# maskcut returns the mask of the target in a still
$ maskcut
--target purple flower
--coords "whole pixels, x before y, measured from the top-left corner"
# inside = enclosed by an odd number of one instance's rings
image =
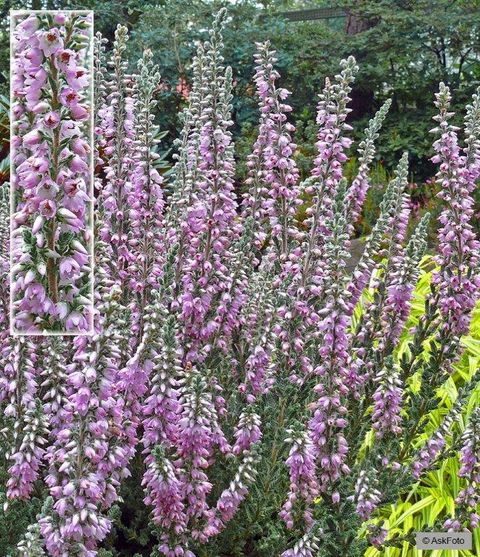
[[[74,258],[71,257],[61,258],[59,266],[60,279],[66,283],[70,283],[78,279],[81,275],[81,271],[80,266]]]
[[[67,67],[65,71],[68,85],[74,90],[77,91],[81,90],[87,87],[90,81],[90,77],[86,69],[77,66],[70,68]]]
[[[86,331],[89,329],[89,325],[86,316],[76,311],[69,313],[67,317],[65,322],[65,326],[67,331],[73,331],[77,332]]]
[[[56,53],[55,60],[56,66],[61,70],[65,71],[76,64],[76,54],[74,50],[68,49],[62,49]]]
[[[22,140],[24,145],[29,147],[33,147],[37,145],[42,142],[43,139],[41,134],[39,130],[38,129],[34,129],[23,136]]]
[[[36,15],[30,15],[22,21],[15,27],[15,31],[19,39],[29,39],[37,30],[39,26],[39,21]]]
[[[54,129],[59,125],[60,121],[60,115],[55,111],[46,114],[44,118],[44,122],[48,129]]]
[[[47,31],[40,33],[39,38],[39,47],[43,52],[45,56],[50,56],[54,54],[63,48],[63,41],[61,37],[59,29],[54,27]]]
[[[361,470],[355,486],[355,495],[353,498],[356,503],[356,511],[360,518],[364,521],[368,520],[381,501],[381,493],[376,489],[377,481],[373,470],[368,472],[364,470]]]
[[[83,120],[89,117],[89,111],[83,105],[77,104],[75,104],[71,106],[71,113],[72,117],[76,120]]]
[[[36,194],[39,200],[54,200],[59,190],[58,185],[54,181],[49,178],[46,178],[40,182],[36,189]]]
[[[65,24],[67,20],[67,16],[65,13],[59,12],[60,13],[56,13],[54,17],[54,23],[61,25],[63,25]]]
[[[287,528],[292,529],[295,525],[296,519],[302,519],[309,527],[313,521],[313,511],[312,506],[315,499],[319,493],[319,488],[316,476],[316,471],[315,450],[308,431],[290,429],[286,431],[289,435],[287,442],[292,444],[286,464],[289,469],[290,477],[290,486],[287,500],[284,504],[280,513],[280,517],[285,521]],[[303,516],[299,516],[299,509],[303,509]]]
[[[60,101],[65,107],[71,108],[77,105],[80,99],[79,95],[75,90],[70,87],[63,87],[60,93]]]
[[[39,208],[41,215],[48,219],[49,219],[53,218],[56,214],[57,209],[56,205],[54,201],[50,199],[45,199],[40,203]]]
[[[385,368],[376,376],[376,382],[378,386],[373,396],[374,406],[372,417],[373,428],[376,432],[377,439],[388,433],[392,433],[398,435],[401,431],[400,424],[402,420],[400,414],[402,399],[402,390],[398,370],[393,362],[393,358],[388,357],[385,362]]]

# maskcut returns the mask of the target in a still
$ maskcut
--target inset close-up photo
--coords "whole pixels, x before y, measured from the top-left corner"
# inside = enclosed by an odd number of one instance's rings
[[[40,12],[11,12],[11,35],[12,60],[11,77],[11,173],[11,327],[13,332],[24,334],[84,334],[93,331],[93,274],[92,270],[93,232],[92,83],[93,71],[93,12]]]
[[[471,0],[0,0],[0,557],[478,557],[480,549],[480,2]]]

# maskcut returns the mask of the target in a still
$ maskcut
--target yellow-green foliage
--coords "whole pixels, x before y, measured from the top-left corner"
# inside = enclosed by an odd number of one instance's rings
[[[428,474],[423,480],[418,482],[407,495],[395,504],[382,508],[380,515],[386,522],[385,526],[390,532],[389,536],[397,534],[405,534],[410,531],[421,531],[432,527],[437,519],[452,515],[454,511],[454,501],[462,487],[462,479],[458,477],[459,463],[457,458],[450,458],[437,470]],[[463,337],[462,342],[465,351],[455,368],[455,372],[439,390],[439,407],[431,412],[429,418],[430,431],[436,429],[456,399],[458,392],[458,386],[469,380],[480,365],[480,304],[474,312],[469,336]],[[387,548],[381,551],[371,546],[365,553],[365,557],[474,557],[480,555],[480,529],[476,529],[473,533],[474,548],[470,551],[444,550],[427,551],[417,550],[405,541],[402,548]],[[432,263],[427,257],[422,264],[422,272],[415,293],[411,315],[404,332],[397,354],[401,355],[407,348],[409,337],[409,330],[418,320],[419,316],[423,313],[425,296],[428,292],[431,273],[426,270]],[[472,410],[480,401],[480,385],[473,391],[458,427],[463,431],[465,422]],[[424,432],[416,438],[416,445],[421,446],[428,436],[428,432]],[[416,388],[414,376],[411,387]],[[425,354],[428,355],[428,345],[425,345]]]

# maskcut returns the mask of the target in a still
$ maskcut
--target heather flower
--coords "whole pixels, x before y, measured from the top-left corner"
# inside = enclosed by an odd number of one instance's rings
[[[284,102],[291,93],[285,89],[278,88],[275,83],[279,75],[272,65],[276,62],[275,51],[270,50],[270,43],[257,44],[257,51],[255,55],[256,71],[254,78],[256,84],[261,116],[259,126],[259,133],[250,162],[252,168],[248,183],[253,185],[245,200],[246,208],[245,215],[250,215],[256,219],[268,218],[270,224],[269,228],[274,239],[276,252],[286,257],[290,249],[291,238],[298,235],[294,223],[295,210],[299,203],[297,186],[298,172],[293,156],[296,147],[291,138],[291,133],[296,129],[287,120],[286,114],[291,111],[291,107]],[[258,236],[260,242],[263,236]],[[257,163],[259,168],[253,167]]]
[[[59,98],[62,104],[67,107],[71,108],[78,104],[80,98],[77,92],[73,88],[69,87],[65,87],[61,90]]]
[[[356,511],[362,520],[368,520],[373,512],[378,506],[381,500],[381,494],[376,488],[377,482],[373,470],[368,471],[364,470],[361,470],[356,483],[355,490],[354,500],[356,504]]]
[[[233,261],[233,248],[242,229],[237,220],[233,179],[234,173],[233,147],[230,126],[232,74],[230,68],[223,69],[222,58],[219,52],[222,42],[219,29],[225,14],[222,10],[217,19],[205,48],[205,68],[206,90],[198,120],[198,130],[191,131],[191,140],[196,142],[201,156],[195,181],[195,191],[186,207],[180,226],[182,231],[181,242],[184,247],[181,251],[179,267],[182,271],[182,287],[178,300],[181,308],[184,335],[191,347],[186,355],[187,361],[204,358],[203,347],[208,345],[213,336],[227,331],[222,324],[228,322],[230,328],[238,313],[240,303],[234,302],[238,295],[237,281],[233,281],[227,270]],[[209,314],[214,303],[225,296],[231,296],[232,303],[225,307],[227,315],[214,320]],[[211,114],[210,105],[217,109]]]
[[[378,525],[369,525],[368,530],[368,541],[376,547],[380,547],[384,543],[386,539],[388,534],[388,530]]]
[[[113,276],[120,280],[122,284],[126,281],[128,263],[131,258],[127,232],[129,225],[129,218],[128,201],[129,179],[133,164],[132,154],[134,135],[131,89],[130,82],[126,74],[126,63],[122,58],[128,39],[127,27],[119,26],[116,30],[111,61],[113,72],[112,78],[109,84],[109,93],[105,100],[107,104],[98,108],[98,116],[99,120],[96,132],[103,148],[104,158],[102,164],[107,180],[101,190],[102,202],[104,213],[99,235],[102,240],[112,244],[112,258],[116,263],[112,269]]]
[[[18,543],[17,548],[18,553],[19,557],[45,557],[45,553],[43,547],[43,543],[41,539],[39,523],[35,523],[28,526],[27,532],[25,534],[22,540]]]
[[[79,104],[75,104],[70,107],[71,108],[70,113],[74,120],[84,120],[88,118],[89,116],[89,110],[84,106]]]
[[[312,525],[312,505],[319,492],[319,489],[316,476],[316,467],[314,446],[311,440],[309,432],[297,429],[286,430],[290,437],[285,440],[292,445],[286,463],[289,469],[290,475],[290,486],[287,500],[284,504],[280,513],[280,517],[284,520],[288,528],[293,528],[295,521],[295,515],[298,515],[298,506],[302,507],[301,503],[304,502],[303,519],[307,525]]]
[[[7,497],[25,499],[29,497],[32,491],[34,482],[38,477],[44,450],[43,446],[45,442],[45,424],[36,398],[38,386],[36,365],[37,361],[36,347],[27,339],[11,337],[6,337],[2,345],[1,357],[2,381],[1,400],[9,401],[4,410],[5,416],[13,420],[13,433],[12,446],[7,450],[6,457],[10,465],[8,469],[9,477],[7,484]]]
[[[46,200],[41,201],[39,206],[40,214],[46,218],[49,219],[53,218],[55,216],[57,208],[55,203],[53,200],[49,199],[44,199]]]
[[[317,398],[312,405],[313,414],[309,422],[309,428],[313,444],[316,461],[321,471],[319,481],[320,490],[325,490],[329,484],[335,481],[343,474],[348,473],[349,469],[345,461],[348,451],[348,444],[343,431],[347,425],[346,415],[347,409],[344,404],[344,398],[349,390],[349,385],[354,379],[355,370],[351,368],[347,356],[348,339],[347,334],[348,318],[346,314],[347,306],[345,298],[346,286],[345,276],[342,272],[347,254],[343,250],[343,245],[346,235],[346,223],[344,213],[345,190],[343,181],[336,197],[332,219],[327,221],[328,241],[325,247],[327,255],[335,253],[337,257],[329,257],[328,261],[332,267],[328,269],[329,292],[318,328],[321,340],[319,348],[320,363],[315,370],[319,382],[314,387]]]
[[[245,451],[247,451],[261,439],[262,433],[260,427],[261,423],[260,418],[255,412],[252,407],[248,407],[240,416],[238,424],[234,434],[236,440],[233,449],[234,454],[240,454]]]
[[[27,39],[31,37],[37,30],[39,25],[39,21],[36,15],[32,14],[19,23],[16,29],[20,39]]]
[[[17,450],[8,457],[12,463],[8,470],[10,477],[7,483],[7,496],[10,498],[26,499],[30,497],[35,480],[39,477],[40,468],[44,453],[45,438],[47,430],[45,420],[38,403],[27,408],[23,417],[23,428],[22,435]]]
[[[439,231],[439,253],[437,261],[441,268],[432,281],[438,286],[440,303],[439,305],[447,333],[456,336],[467,332],[471,313],[480,284],[475,274],[478,263],[479,243],[474,234],[470,223],[473,213],[473,200],[471,194],[475,184],[470,181],[465,166],[465,158],[461,154],[455,129],[449,122],[452,113],[448,112],[451,98],[449,89],[442,83],[436,97],[435,104],[439,110],[439,115],[434,118],[439,124],[434,131],[440,135],[433,145],[437,153],[431,160],[441,165],[436,179],[442,187],[439,196],[445,203],[445,207],[439,218],[441,227]]]
[[[178,472],[169,460],[164,455],[160,445],[152,451],[151,457],[151,462],[142,482],[148,494],[144,500],[145,504],[153,506],[153,520],[155,524],[167,530],[174,526],[177,533],[181,533],[186,528],[186,518],[183,500],[183,486],[181,481],[177,477]]]
[[[67,67],[65,71],[66,75],[66,79],[68,84],[73,91],[78,91],[83,89],[88,86],[90,78],[87,69],[77,66],[71,68]]]
[[[385,347],[385,349],[394,346],[410,313],[412,293],[420,273],[420,263],[427,246],[426,238],[427,230],[430,220],[430,216],[427,212],[418,224],[407,245],[394,259],[392,267],[389,271],[389,276],[385,294],[385,302],[381,310],[381,322],[384,328],[382,337],[379,338],[380,348]]]
[[[23,142],[24,146],[31,147],[33,147],[39,144],[42,140],[42,136],[39,130],[38,129],[34,129],[23,136]]]
[[[463,527],[472,528],[477,528],[480,520],[477,510],[480,500],[479,486],[480,482],[480,447],[479,440],[480,418],[480,409],[476,407],[471,415],[467,426],[462,436],[462,445],[460,451],[460,468],[458,475],[466,480],[466,486],[459,493],[455,501],[456,505],[456,512],[454,518],[447,519],[444,524],[444,528],[448,531],[460,531]]]
[[[38,199],[42,200],[54,200],[59,190],[58,184],[49,178],[44,178],[37,187],[35,192]],[[41,213],[44,209],[42,207],[48,207],[49,205],[42,205],[41,201],[40,206]],[[48,213],[48,208],[45,209]],[[53,205],[50,206],[53,208]]]
[[[65,322],[66,330],[69,331],[76,331],[74,332],[87,331],[89,328],[89,324],[87,318],[79,312],[73,310],[67,317]]]
[[[367,193],[370,187],[369,174],[370,165],[373,160],[375,153],[375,140],[378,138],[380,129],[391,105],[391,100],[388,99],[369,122],[368,126],[364,132],[365,138],[359,145],[358,149],[359,155],[359,168],[357,174],[350,187],[347,194],[347,199],[349,216],[353,224],[357,219],[363,206]]]
[[[373,427],[376,432],[377,439],[388,433],[392,433],[398,435],[401,431],[400,423],[402,422],[400,414],[402,398],[402,388],[399,376],[399,370],[395,365],[392,357],[388,357],[385,361],[385,366],[382,371],[378,374],[375,380],[378,386],[373,395],[373,402],[374,404],[372,417]]]
[[[60,280],[65,281],[69,281],[74,280],[80,276],[80,266],[75,259],[71,257],[67,257],[60,260],[59,268]]]
[[[317,527],[314,526],[308,530],[301,539],[297,541],[293,548],[286,551],[282,553],[281,557],[314,557],[315,553],[318,552],[319,546],[317,545],[319,541],[319,534],[322,534]]]
[[[353,57],[341,61],[342,70],[333,84],[327,77],[323,92],[319,95],[320,99],[317,108],[318,140],[316,144],[318,154],[314,161],[314,168],[312,174],[312,179],[305,189],[306,193],[312,195],[312,204],[307,213],[307,218],[305,223],[308,227],[308,232],[303,246],[304,250],[302,268],[302,288],[311,283],[313,297],[321,294],[323,278],[326,273],[322,268],[327,258],[323,257],[323,246],[327,239],[329,232],[324,225],[332,216],[332,207],[338,186],[343,178],[343,165],[347,159],[345,152],[351,145],[351,141],[345,134],[351,130],[351,126],[346,123],[346,119],[351,110],[347,107],[350,100],[349,94],[358,68]]]
[[[156,105],[155,95],[160,75],[152,61],[152,51],[146,50],[138,65],[139,73],[136,82],[136,105],[138,116],[135,123],[136,129],[136,147],[137,153],[134,159],[134,169],[132,175],[132,186],[128,196],[130,223],[130,244],[131,248],[129,263],[130,286],[137,294],[138,300],[133,312],[139,323],[134,325],[136,331],[142,327],[141,318],[150,299],[150,287],[155,288],[162,274],[163,264],[162,252],[164,248],[164,225],[162,217],[164,210],[163,179],[155,168],[155,159],[154,150],[157,143],[155,136],[158,130],[152,123],[153,117],[152,112]]]
[[[48,30],[39,33],[38,37],[38,41],[39,47],[43,52],[45,56],[50,56],[58,51],[63,48],[63,41],[61,37],[60,32],[58,28],[52,28]]]
[[[214,523],[208,526],[208,536],[216,535],[226,523],[233,518],[239,506],[248,493],[249,486],[254,483],[255,478],[257,471],[256,466],[258,460],[254,454],[246,453],[243,457],[242,461],[234,478],[227,489],[223,491],[217,501],[216,508],[219,518],[215,517],[211,522]]]
[[[56,112],[49,112],[44,116],[44,120],[45,124],[48,128],[53,129],[57,127],[59,125],[60,121],[60,115]]]
[[[368,284],[375,266],[375,261],[374,257],[380,248],[382,242],[393,232],[397,231],[397,227],[405,228],[406,222],[401,210],[404,201],[403,194],[405,188],[407,184],[408,164],[407,154],[405,153],[402,157],[398,165],[395,177],[388,185],[380,205],[380,214],[367,241],[361,257],[352,275],[348,288],[350,293],[349,304],[350,312],[352,312],[360,298],[361,294]],[[399,219],[399,213],[402,218]]]
[[[56,53],[55,60],[55,64],[57,68],[63,71],[67,71],[70,67],[75,66],[76,62],[77,56],[74,50],[70,49],[62,49]]]

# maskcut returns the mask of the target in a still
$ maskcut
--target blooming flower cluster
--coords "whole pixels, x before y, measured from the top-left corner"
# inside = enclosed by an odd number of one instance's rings
[[[479,97],[467,108],[465,148],[450,121],[448,89],[442,85],[437,98],[439,139],[434,143],[443,211],[440,218],[439,253],[424,311],[411,332],[413,341],[400,355],[398,345],[407,323],[426,245],[428,214],[411,231],[408,194],[408,156],[404,154],[384,192],[377,221],[353,270],[348,263],[351,238],[370,184],[369,171],[388,101],[369,124],[359,148],[359,169],[350,183],[344,168],[352,149],[348,106],[357,68],[354,58],[342,61],[340,74],[326,82],[318,103],[318,152],[309,177],[300,182],[286,90],[280,87],[271,44],[257,44],[255,83],[260,113],[258,135],[248,160],[248,176],[241,196],[237,195],[232,137],[232,71],[223,64],[221,31],[226,17],[222,9],[192,65],[193,79],[184,111],[175,164],[169,176],[160,175],[154,107],[160,74],[148,49],[132,74],[127,72],[127,28],[118,26],[111,53],[98,35],[95,52],[95,150],[89,153],[82,135],[86,129],[71,109],[84,103],[85,88],[68,73],[67,49],[77,65],[85,51],[68,42],[70,26],[86,24],[69,14],[51,16],[50,38],[43,35],[43,20],[34,15],[18,25],[16,33],[34,35],[43,72],[58,71],[60,120],[41,111],[32,118],[41,137],[34,159],[45,157],[67,118],[79,135],[57,136],[69,159],[53,179],[57,207],[75,157],[95,157],[96,221],[94,335],[33,340],[9,335],[7,288],[0,288],[0,400],[7,424],[8,498],[27,499],[41,482],[49,494],[39,516],[18,546],[20,554],[95,557],[112,526],[109,508],[120,503],[122,482],[134,470],[129,463],[138,450],[145,464],[137,479],[151,514],[154,554],[170,557],[216,554],[219,543],[237,543],[229,528],[258,529],[256,522],[265,514],[276,521],[272,553],[286,557],[335,557],[340,553],[361,555],[368,540],[379,549],[391,540],[377,511],[458,450],[463,485],[449,529],[478,524],[478,414],[475,410],[461,439],[455,437],[478,376],[465,383],[454,405],[433,433],[427,427],[437,388],[450,378],[451,366],[461,353],[460,335],[466,332],[477,294],[478,247],[470,226],[473,186],[480,173]],[[57,209],[55,250],[42,252],[41,238],[48,235],[48,217],[32,232],[30,216],[20,223],[33,251],[24,253],[50,258],[61,273],[74,273],[63,257],[87,241],[79,229],[66,229]],[[3,186],[0,190],[0,281],[8,286],[8,231],[1,223],[8,206]],[[21,165],[33,155],[22,143],[22,114],[16,115],[17,136],[15,189],[22,188]],[[28,274],[28,296],[50,286],[47,264],[44,275]],[[19,207],[19,215],[29,215],[41,179]],[[22,111],[53,100],[49,97],[17,101]],[[297,207],[303,199],[307,207],[305,222],[298,222]],[[43,329],[43,317],[30,315],[32,330]],[[28,88],[23,68],[17,89]],[[30,261],[26,255],[16,273],[26,271]],[[60,93],[68,85],[80,99]],[[65,293],[61,279],[57,282],[59,296]],[[417,433],[427,442],[419,446]]]
[[[457,508],[457,517],[447,520],[444,525],[448,530],[461,530],[465,522],[473,529],[478,527],[480,523],[480,517],[478,513],[478,508],[480,500],[480,496],[478,488],[480,483],[480,448],[479,439],[480,417],[480,409],[476,408],[470,418],[470,421],[463,435],[463,444],[460,451],[460,461],[461,467],[459,471],[459,476],[467,479],[467,484],[465,488],[461,490],[456,500]]]
[[[12,194],[13,204],[12,225],[12,331],[37,335],[48,332],[77,334],[92,332],[92,293],[91,254],[93,238],[92,208],[91,105],[92,14],[88,12],[47,13],[13,16],[12,105]]]

